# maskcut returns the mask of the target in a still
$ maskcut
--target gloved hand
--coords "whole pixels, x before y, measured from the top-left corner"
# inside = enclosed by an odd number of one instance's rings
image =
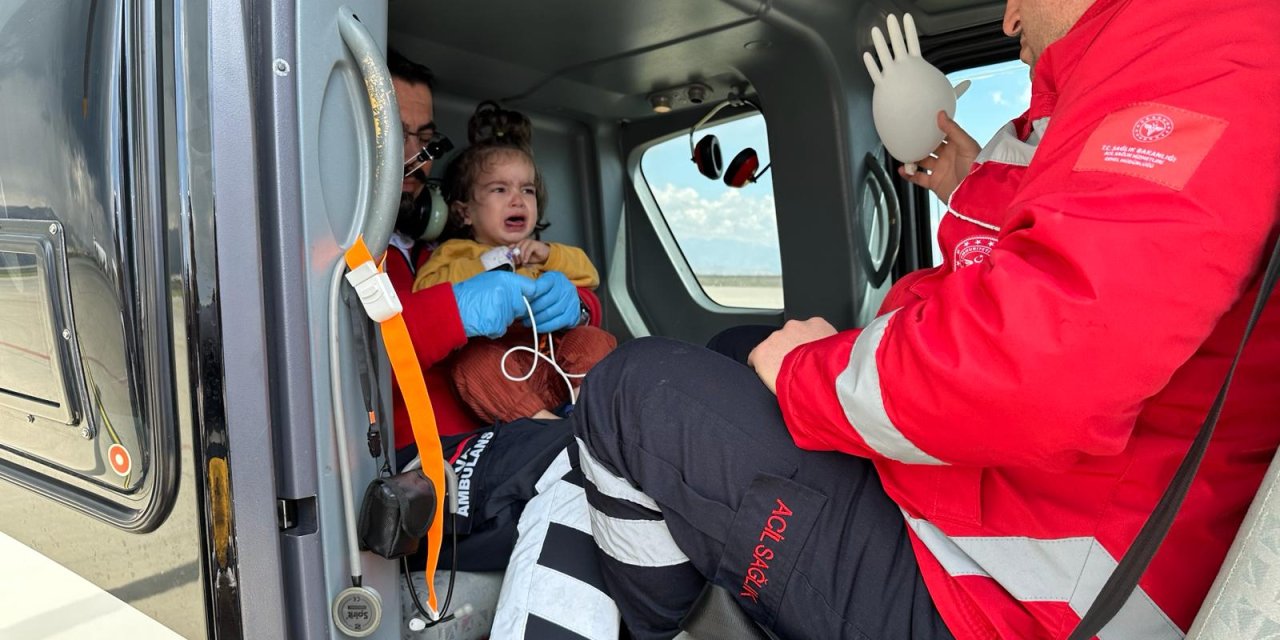
[[[544,272],[535,282],[535,291],[530,301],[539,332],[552,332],[576,326],[580,313],[581,305],[576,288],[563,273],[554,271]],[[524,324],[529,325],[528,318]]]
[[[493,338],[501,337],[518,316],[528,316],[523,298],[535,299],[535,282],[527,277],[507,271],[488,271],[453,285],[453,291],[465,332],[468,337],[482,336]]]
[[[892,54],[879,27],[872,28],[872,38],[880,63],[879,67],[870,52],[864,53],[864,62],[875,86],[873,97],[873,118],[877,131],[890,154],[906,164],[906,175],[914,175],[916,163],[925,158],[944,140],[944,133],[937,127],[938,111],[945,111],[949,119],[955,116],[956,100],[969,88],[968,79],[953,88],[941,72],[922,58],[914,20],[910,14],[904,14],[905,38],[895,15],[890,14],[887,23],[893,50]]]

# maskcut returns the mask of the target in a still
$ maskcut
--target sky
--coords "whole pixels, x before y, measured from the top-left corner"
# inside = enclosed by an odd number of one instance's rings
[[[689,136],[682,135],[649,148],[641,159],[641,170],[695,275],[781,275],[771,172],[740,190],[703,177],[690,160]],[[949,74],[952,84],[968,78],[974,83],[957,105],[957,120],[979,143],[984,143],[1005,123],[1025,111],[1029,102],[1030,86],[1026,66],[1018,60]],[[712,133],[719,138],[726,166],[743,147],[755,147],[763,167],[769,160],[765,119],[756,114],[738,120],[699,129],[697,137]]]
[[[981,145],[985,145],[1004,124],[1025,112],[1029,105],[1031,88],[1027,65],[1019,60],[1007,62],[947,74],[953,85],[965,79],[971,80],[972,84],[969,90],[957,103],[956,121]],[[930,194],[930,203],[932,228],[936,232],[945,205]],[[941,264],[941,255],[934,233],[934,265]]]

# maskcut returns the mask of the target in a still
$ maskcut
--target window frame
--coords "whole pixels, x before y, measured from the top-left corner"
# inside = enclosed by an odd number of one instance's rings
[[[654,188],[643,169],[643,160],[646,153],[657,146],[679,138],[688,139],[691,129],[683,128],[655,138],[637,146],[632,150],[627,164],[637,196],[689,296],[702,308],[710,313],[729,314],[775,314],[785,311],[785,276],[779,273],[780,287],[784,297],[782,305],[777,307],[757,307],[735,306],[722,303],[708,293],[693,268],[685,249],[658,201]],[[768,119],[764,112],[751,107],[728,107],[717,117],[701,125],[697,133],[709,132],[716,127],[758,116],[764,124],[766,149],[768,141]],[[689,171],[702,180],[707,180],[690,160]],[[781,243],[779,238],[778,253],[781,259]],[[733,154],[737,154],[742,149],[734,149]],[[759,150],[758,144],[750,146]],[[777,214],[775,206],[775,225]]]

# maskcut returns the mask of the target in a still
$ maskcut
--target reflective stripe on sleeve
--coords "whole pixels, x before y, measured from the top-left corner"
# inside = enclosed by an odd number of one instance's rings
[[[905,463],[941,465],[945,463],[924,452],[901,433],[888,417],[884,404],[876,358],[876,354],[888,323],[897,310],[873,320],[855,340],[847,367],[835,380],[836,393],[848,421],[869,447],[885,457]]]
[[[1014,598],[1022,602],[1065,602],[1079,617],[1084,615],[1117,565],[1117,560],[1093,537],[1042,539],[1018,536],[1002,537],[951,537],[926,520],[914,518],[904,513],[907,523],[950,576],[982,576],[992,579]],[[1098,635],[1099,640],[1124,640],[1134,638],[1158,640],[1181,640],[1185,635],[1154,602],[1144,590],[1138,587],[1108,625]]]

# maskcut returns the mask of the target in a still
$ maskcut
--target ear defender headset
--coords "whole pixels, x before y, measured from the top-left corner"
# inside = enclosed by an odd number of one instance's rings
[[[448,218],[448,208],[441,191],[441,185],[437,182],[429,182],[424,186],[423,193],[429,193],[430,199],[429,214],[427,214],[427,223],[423,232],[420,237],[422,240],[433,241],[439,237],[445,228]]]
[[[749,183],[754,183],[768,171],[771,165],[767,165],[757,173],[760,163],[757,153],[753,148],[748,147],[737,154],[725,169],[722,152],[718,139],[713,135],[705,135],[694,145],[694,137],[697,129],[707,123],[726,107],[746,105],[761,113],[760,108],[752,101],[742,98],[731,98],[716,106],[696,123],[690,131],[689,136],[691,151],[691,158],[701,174],[712,180],[723,178],[723,182],[729,187],[740,188]]]
[[[448,209],[441,192],[441,186],[438,180],[425,179],[425,186],[414,202],[405,226],[412,231],[409,235],[415,235],[421,240],[433,241],[442,233],[448,219]],[[404,163],[404,176],[407,177],[418,172],[427,162],[438,159],[453,149],[453,143],[443,134],[438,134]],[[421,228],[421,233],[416,232]]]

